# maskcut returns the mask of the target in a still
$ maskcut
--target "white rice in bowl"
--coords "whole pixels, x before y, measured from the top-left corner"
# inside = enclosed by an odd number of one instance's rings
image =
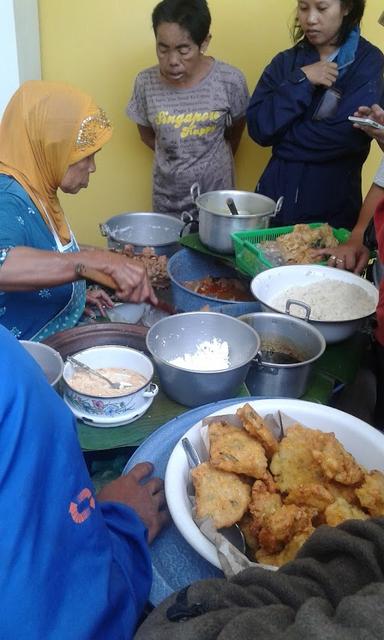
[[[339,280],[328,279],[302,286],[292,286],[279,293],[269,300],[268,305],[279,311],[285,312],[287,299],[302,301],[311,307],[310,319],[317,321],[347,321],[362,318],[370,315],[375,312],[376,304],[375,299],[365,291],[362,287]],[[304,308],[291,304],[290,313],[298,318],[305,318],[306,312]]]

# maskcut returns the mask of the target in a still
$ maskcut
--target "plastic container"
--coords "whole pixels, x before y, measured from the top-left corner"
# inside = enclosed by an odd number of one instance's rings
[[[274,241],[278,237],[293,232],[294,226],[289,226],[238,232],[232,234],[235,252],[236,265],[248,274],[254,276],[262,272],[275,266],[268,260],[264,254],[263,249],[257,246],[260,242]],[[340,244],[346,243],[350,235],[348,230],[342,228],[340,229],[333,229],[334,236]],[[324,223],[310,223],[308,227],[314,229],[319,227]],[[326,262],[322,262],[321,264],[326,264]]]

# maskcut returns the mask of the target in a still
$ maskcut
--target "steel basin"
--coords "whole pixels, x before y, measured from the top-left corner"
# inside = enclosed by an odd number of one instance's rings
[[[100,224],[100,231],[102,235],[108,238],[108,248],[114,248],[123,249],[125,245],[130,244],[134,246],[135,253],[140,253],[146,247],[153,247],[157,255],[163,255],[170,256],[180,248],[179,239],[185,224],[179,219],[170,215],[148,212],[137,212],[135,213],[122,213],[111,218],[104,223]]]
[[[147,348],[154,360],[160,381],[160,388],[171,398],[182,405],[193,407],[236,396],[245,380],[252,360],[259,350],[260,340],[255,331],[249,326],[237,319],[223,314],[210,312],[192,312],[170,316],[159,321],[149,329],[146,339]],[[174,358],[195,352],[198,344],[204,341],[211,341],[214,337],[228,342],[229,349],[230,367],[223,370],[202,371],[185,369],[170,363]]]
[[[312,320],[310,313],[307,319],[308,323],[320,331],[328,344],[337,343],[351,337],[363,326],[366,319],[374,313],[378,300],[378,292],[372,283],[350,272],[319,265],[290,265],[281,267],[277,267],[264,271],[253,278],[251,282],[251,291],[260,304],[262,309],[268,311],[284,313],[270,304],[276,295],[294,285],[307,285],[331,279],[335,281],[335,289],[340,281],[361,286],[372,298],[372,313],[367,315],[349,320],[340,320],[336,321],[326,320]],[[293,313],[295,305],[291,305],[289,313]]]

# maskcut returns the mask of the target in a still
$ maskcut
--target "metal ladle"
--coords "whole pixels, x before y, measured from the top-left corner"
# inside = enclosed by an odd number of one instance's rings
[[[237,523],[229,527],[225,527],[218,530],[228,541],[242,553],[245,554],[246,550],[246,545],[244,535]],[[182,438],[182,445],[187,457],[190,470],[202,463],[195,448],[187,437]]]
[[[239,213],[234,201],[232,198],[227,198],[226,201],[226,203],[232,215],[239,215]]]
[[[114,389],[122,389],[132,387],[131,383],[118,382],[114,382],[107,377],[100,373],[96,370],[83,363],[72,356],[68,356],[66,360],[74,366],[82,369],[100,378],[105,381]]]

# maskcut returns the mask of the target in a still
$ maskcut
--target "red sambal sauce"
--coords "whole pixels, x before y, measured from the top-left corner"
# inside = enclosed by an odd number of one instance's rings
[[[254,299],[246,284],[240,280],[235,278],[215,277],[207,276],[207,277],[197,280],[183,282],[183,285],[194,292],[208,297],[231,301],[253,301]]]

